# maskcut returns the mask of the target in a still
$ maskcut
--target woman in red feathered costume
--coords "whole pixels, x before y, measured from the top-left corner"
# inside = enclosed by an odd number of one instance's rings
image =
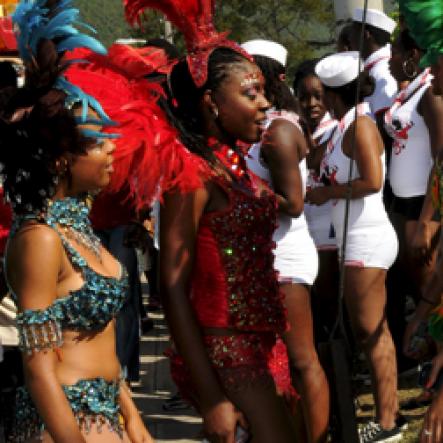
[[[97,76],[86,76],[96,94],[101,85],[100,76],[121,75],[121,91],[118,87],[101,102],[110,117],[121,124],[116,130],[124,135],[117,143],[113,188],[118,189],[127,180],[138,205],[148,204],[155,195],[162,199],[160,243],[161,257],[161,289],[167,318],[177,351],[172,357],[173,376],[182,393],[195,404],[203,416],[205,433],[211,442],[233,442],[246,432],[254,443],[295,442],[295,436],[289,412],[281,396],[277,394],[291,392],[286,350],[278,337],[287,328],[286,315],[273,266],[272,235],[276,225],[276,202],[274,194],[258,179],[247,171],[236,141],[252,143],[260,139],[269,105],[264,96],[264,81],[260,71],[247,54],[222,34],[218,34],[212,24],[212,2],[177,0],[177,4],[164,0],[158,4],[148,1],[126,2],[128,18],[134,20],[145,6],[156,7],[167,13],[169,19],[183,31],[188,47],[188,56],[174,66],[168,78],[172,95],[167,119],[154,102],[162,90],[154,91],[143,78],[146,66],[139,63],[132,72],[128,72],[128,61],[138,59],[135,54],[114,54],[111,47],[110,59],[82,66]],[[87,93],[89,88],[81,79],[83,73],[77,70],[67,73],[68,79],[78,81]],[[120,68],[105,66],[117,61]]]
[[[160,241],[160,283],[167,318],[177,351],[172,357],[173,377],[183,394],[192,400],[203,416],[205,433],[210,442],[233,442],[236,434],[239,442],[245,428],[253,443],[294,442],[295,436],[289,413],[275,386],[281,391],[290,387],[286,350],[277,338],[287,328],[286,315],[273,266],[272,235],[276,225],[276,202],[274,194],[258,179],[247,171],[241,152],[235,144],[239,140],[248,143],[258,142],[264,128],[265,112],[270,106],[264,95],[264,80],[259,69],[239,46],[215,30],[212,22],[213,2],[208,0],[190,0],[134,1],[126,0],[125,5],[128,18],[134,22],[145,7],[160,9],[184,34],[189,55],[174,66],[168,78],[171,96],[168,118],[178,130],[177,138],[184,146],[165,149],[169,156],[162,165],[162,197]],[[151,173],[150,166],[144,173]]]

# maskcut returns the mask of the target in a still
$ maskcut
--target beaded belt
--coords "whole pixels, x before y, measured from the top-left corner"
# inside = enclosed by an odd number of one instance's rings
[[[97,432],[101,433],[104,425],[111,431],[118,433],[121,438],[124,430],[121,421],[119,401],[120,380],[109,382],[100,377],[95,379],[79,380],[75,385],[61,385],[77,420],[80,430],[87,434],[91,431],[92,426],[96,425]],[[13,434],[8,441],[12,443],[21,443],[32,437],[40,439],[45,427],[34,405],[30,395],[26,387],[20,387],[17,389],[15,419]]]

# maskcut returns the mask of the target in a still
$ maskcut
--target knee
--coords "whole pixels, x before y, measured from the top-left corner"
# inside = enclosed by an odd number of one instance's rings
[[[371,349],[382,341],[383,337],[385,337],[390,334],[386,322],[384,322],[377,327],[369,328],[357,328],[354,333],[356,340],[363,349]]]
[[[316,353],[315,349],[305,349],[299,350],[292,352],[288,349],[289,358],[290,362],[291,370],[295,372],[304,372],[316,370],[320,365],[317,353]]]

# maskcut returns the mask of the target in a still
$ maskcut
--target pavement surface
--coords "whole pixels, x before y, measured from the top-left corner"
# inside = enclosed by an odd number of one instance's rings
[[[151,434],[157,443],[168,442],[179,442],[188,443],[201,442],[202,438],[198,438],[201,429],[201,419],[192,408],[167,411],[163,409],[164,402],[176,393],[176,389],[171,379],[168,359],[164,355],[164,351],[170,346],[168,330],[162,312],[154,313],[150,312],[148,316],[154,320],[154,328],[141,338],[141,384],[133,386],[133,397],[138,407],[141,412]]]

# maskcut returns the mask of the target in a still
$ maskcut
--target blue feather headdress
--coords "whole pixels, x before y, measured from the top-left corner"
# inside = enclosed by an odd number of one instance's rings
[[[21,0],[12,17],[15,29],[19,53],[26,66],[38,64],[38,53],[42,43],[48,40],[52,41],[58,57],[57,76],[52,87],[63,91],[66,95],[65,107],[71,108],[75,105],[80,104],[83,112],[77,119],[77,123],[105,126],[114,126],[115,124],[107,115],[98,101],[67,80],[62,74],[63,70],[73,63],[86,63],[81,60],[72,60],[61,66],[61,60],[65,52],[80,48],[86,48],[98,54],[106,55],[106,49],[97,39],[79,31],[75,26],[82,27],[94,33],[94,29],[80,20],[80,14],[78,9],[72,7],[72,0]],[[86,137],[102,138],[118,137],[118,134],[110,134],[86,129],[82,131]],[[88,119],[88,108],[92,109],[98,114],[98,119]],[[42,67],[34,66],[37,70]]]

